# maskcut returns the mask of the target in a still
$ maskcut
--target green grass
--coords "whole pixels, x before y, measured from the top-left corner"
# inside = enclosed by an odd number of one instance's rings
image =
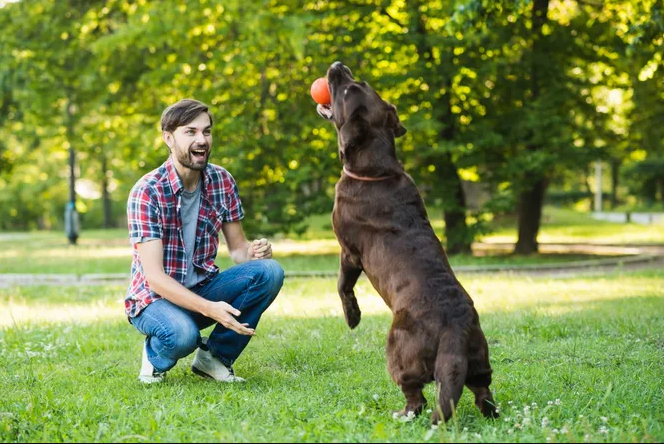
[[[0,273],[71,273],[76,274],[101,273],[128,273],[131,262],[131,247],[128,242],[126,229],[82,231],[78,246],[69,246],[63,233],[57,232],[15,233],[0,234]],[[634,224],[617,224],[593,220],[587,215],[575,211],[546,207],[539,242],[622,243],[664,243],[664,225],[645,226]],[[287,271],[333,271],[337,269],[339,246],[331,229],[329,215],[312,216],[310,230],[298,239],[286,239],[279,237],[273,238],[275,257]],[[588,255],[574,254],[553,254],[545,253],[528,257],[516,256],[498,252],[487,256],[460,255],[449,258],[453,266],[507,264],[516,265],[570,261],[588,259]],[[511,220],[496,222],[496,232],[482,239],[487,242],[516,242],[516,231]],[[222,269],[233,265],[223,245],[219,249],[217,263]],[[443,231],[443,223],[439,211],[430,211],[433,226],[441,236]]]
[[[592,219],[588,214],[566,209],[551,207],[545,207],[542,222],[542,226],[537,240],[542,243],[589,242],[587,243],[624,244],[664,243],[664,224],[655,225],[625,224],[614,223]],[[517,236],[517,231],[515,222],[509,218],[496,225],[496,232],[486,236],[482,240],[488,242],[516,242]]]
[[[460,276],[474,299],[489,343],[494,371],[493,390],[503,416],[494,422],[480,417],[467,390],[463,394],[455,420],[446,427],[431,428],[427,414],[408,423],[392,419],[391,411],[402,408],[404,399],[386,371],[384,348],[391,315],[366,279],[359,280],[357,294],[364,319],[354,331],[345,326],[334,279],[287,279],[283,291],[264,316],[256,335],[236,364],[236,372],[248,380],[243,385],[225,385],[198,378],[188,370],[192,357],[185,358],[170,372],[164,385],[144,387],[136,379],[140,364],[141,335],[124,319],[122,301],[125,287],[18,287],[0,290],[0,442],[220,441],[237,442],[658,442],[664,441],[664,397],[660,375],[664,364],[664,271],[570,279]],[[433,401],[433,385],[427,386],[426,396]]]

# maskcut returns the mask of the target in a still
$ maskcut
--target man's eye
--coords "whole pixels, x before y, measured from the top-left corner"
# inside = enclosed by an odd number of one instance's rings
[[[194,131],[190,130],[189,130],[184,133],[187,135],[194,135]]]
[[[211,131],[207,130],[205,132],[204,130],[204,135],[208,136],[209,135],[211,134]]]

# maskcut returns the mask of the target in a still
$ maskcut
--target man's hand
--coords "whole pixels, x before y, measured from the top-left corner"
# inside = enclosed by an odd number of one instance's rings
[[[219,302],[211,302],[207,311],[203,314],[207,317],[213,319],[225,327],[238,333],[238,334],[251,336],[255,335],[255,330],[249,327],[249,323],[241,323],[234,319],[242,313],[224,301]]]
[[[270,242],[267,239],[263,238],[259,240],[255,240],[249,244],[248,253],[248,259],[251,260],[264,259],[268,259],[272,257],[272,250]]]

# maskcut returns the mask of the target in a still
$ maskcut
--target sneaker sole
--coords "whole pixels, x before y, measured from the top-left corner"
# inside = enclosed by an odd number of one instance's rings
[[[214,379],[213,377],[206,373],[200,370],[196,367],[192,366],[191,368],[192,372],[199,376],[200,376],[207,379]]]
[[[145,384],[152,384],[159,383],[163,382],[164,378],[163,377],[159,378],[157,378],[150,376],[139,376],[139,381]]]
[[[211,379],[220,382],[228,383],[245,382],[244,378],[234,377],[236,379],[228,380],[217,380],[210,375],[200,370],[196,367],[192,366],[191,369],[193,373],[206,379]]]

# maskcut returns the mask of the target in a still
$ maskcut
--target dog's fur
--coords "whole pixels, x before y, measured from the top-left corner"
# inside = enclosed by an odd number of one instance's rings
[[[456,278],[445,253],[429,222],[423,202],[413,181],[396,157],[395,140],[406,132],[399,119],[395,107],[386,102],[365,82],[356,82],[348,68],[337,61],[328,68],[327,76],[332,99],[331,106],[318,106],[319,114],[334,123],[338,134],[339,155],[345,170],[337,184],[333,214],[333,229],[342,248],[338,289],[347,323],[352,329],[360,323],[361,314],[353,289],[362,271],[367,275],[374,287],[394,313],[386,347],[388,368],[393,380],[401,387],[407,402],[400,414],[421,413],[427,402],[422,391],[424,385],[435,380],[437,385],[438,405],[432,417],[433,422],[450,419],[465,385],[475,394],[475,403],[485,416],[497,417],[490,389],[491,375],[487,343],[471,298]]]

